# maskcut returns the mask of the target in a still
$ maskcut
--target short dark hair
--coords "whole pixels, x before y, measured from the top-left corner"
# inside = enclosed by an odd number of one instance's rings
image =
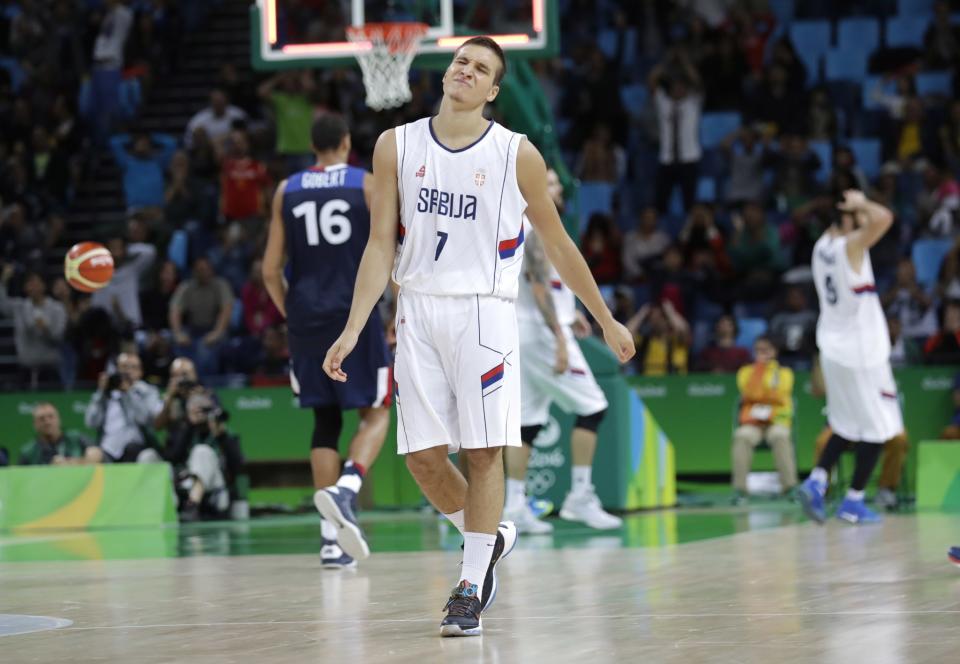
[[[486,48],[494,53],[500,61],[501,66],[499,71],[494,75],[494,84],[499,86],[506,73],[507,65],[505,55],[501,46],[492,38],[485,36],[476,36],[465,41],[457,50],[458,51],[465,46],[472,45],[480,46]]]
[[[766,334],[761,334],[754,338],[753,344],[755,345],[759,342],[764,342],[771,346],[775,353],[779,351],[778,347],[775,341],[770,335]]]
[[[324,152],[338,148],[344,137],[349,134],[349,126],[341,114],[330,112],[324,112],[314,120],[311,130],[311,137],[313,148],[318,152]]]

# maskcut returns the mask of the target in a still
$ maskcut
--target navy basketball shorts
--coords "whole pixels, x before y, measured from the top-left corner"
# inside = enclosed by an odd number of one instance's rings
[[[342,368],[348,377],[346,382],[338,382],[329,378],[323,370],[323,362],[327,352],[342,332],[346,319],[333,321],[310,339],[309,347],[301,340],[291,350],[291,386],[301,408],[311,408],[321,406],[339,406],[342,410],[389,405],[391,396],[390,355],[385,340],[383,325],[379,316],[373,314],[359,336],[356,346],[344,362]]]

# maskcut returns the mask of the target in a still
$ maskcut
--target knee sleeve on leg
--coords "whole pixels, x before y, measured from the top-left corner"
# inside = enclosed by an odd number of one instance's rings
[[[543,426],[538,424],[536,425],[521,426],[521,439],[522,443],[529,446],[533,444],[534,439],[536,438]]]
[[[342,429],[342,412],[338,406],[322,406],[313,408],[315,423],[311,443],[311,449],[325,448],[337,451],[339,439]]]
[[[581,428],[596,433],[600,424],[606,413],[606,408],[593,414],[584,416],[578,416],[575,421],[574,428]]]

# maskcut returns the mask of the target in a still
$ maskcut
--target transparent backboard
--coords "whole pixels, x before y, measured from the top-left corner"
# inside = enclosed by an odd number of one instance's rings
[[[358,46],[347,40],[346,27],[383,22],[421,22],[429,27],[420,45],[414,66],[445,66],[458,46],[471,36],[486,35],[497,40],[510,57],[551,57],[557,52],[557,0],[258,0],[251,10],[251,36],[254,68],[261,69],[310,66],[328,67],[349,65],[354,62]]]

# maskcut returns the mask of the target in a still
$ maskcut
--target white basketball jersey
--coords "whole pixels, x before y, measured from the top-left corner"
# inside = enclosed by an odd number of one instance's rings
[[[559,324],[563,326],[572,325],[575,319],[576,302],[575,295],[561,280],[559,274],[551,263],[549,269],[549,291],[551,295]],[[517,301],[517,321],[546,323],[538,308],[525,273],[521,273]],[[529,239],[535,231],[528,220],[524,215],[524,237]]]
[[[837,363],[853,368],[865,368],[888,362],[891,348],[887,323],[876,289],[869,251],[865,251],[860,273],[853,271],[846,253],[847,237],[835,236],[827,232],[816,242],[813,252],[812,268],[820,305],[820,314],[817,327],[817,343],[821,354]]]
[[[523,135],[512,132],[492,121],[484,134],[471,145],[454,151],[443,146],[433,132],[429,117],[396,128],[401,235],[394,266],[393,278],[401,287],[432,295],[484,295],[516,299],[523,254],[523,213],[527,206],[517,183],[516,158]]]

